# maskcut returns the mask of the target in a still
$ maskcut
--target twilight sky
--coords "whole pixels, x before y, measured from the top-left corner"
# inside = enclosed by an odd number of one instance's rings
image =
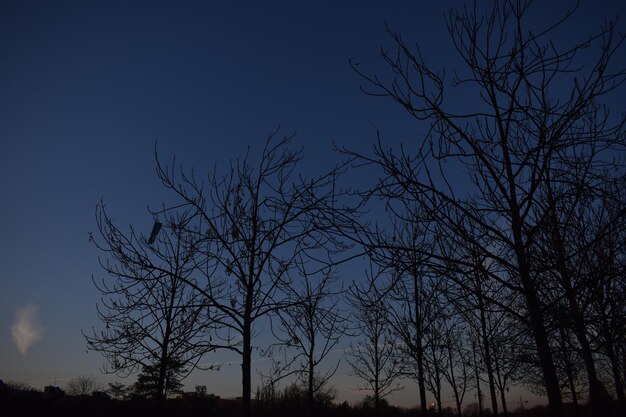
[[[145,206],[156,206],[169,197],[155,176],[153,150],[155,140],[164,159],[176,155],[181,163],[200,172],[242,155],[250,144],[255,151],[279,124],[285,134],[297,131],[296,145],[305,146],[304,173],[332,165],[339,157],[332,152],[332,143],[367,152],[380,128],[388,145],[403,143],[411,150],[425,127],[412,120],[390,101],[368,97],[360,92],[361,81],[347,63],[352,57],[368,72],[386,74],[378,56],[379,46],[391,45],[384,31],[385,21],[408,41],[419,41],[427,61],[439,68],[455,64],[452,49],[444,27],[443,12],[459,1],[240,2],[90,1],[43,2],[7,0],[0,3],[0,328],[0,378],[39,385],[64,384],[67,379],[81,374],[94,375],[104,384],[117,378],[100,374],[101,356],[87,352],[80,330],[99,326],[94,308],[99,296],[89,277],[102,275],[97,263],[98,251],[88,243],[87,233],[95,230],[94,206],[103,198],[111,215],[122,225],[132,224],[148,233],[153,221]],[[626,17],[626,3],[619,0],[583,1],[579,10],[560,33],[557,41],[582,38],[599,28],[605,18]],[[206,384],[209,391],[226,397],[240,394],[240,368],[227,362],[221,374],[203,372],[192,376],[187,385]],[[538,1],[531,14],[537,23],[556,18],[575,2],[569,1]],[[355,400],[365,395],[348,390],[357,382],[342,370],[331,383],[339,389],[341,399]],[[405,390],[391,398],[391,402],[413,406],[417,395],[410,383]]]

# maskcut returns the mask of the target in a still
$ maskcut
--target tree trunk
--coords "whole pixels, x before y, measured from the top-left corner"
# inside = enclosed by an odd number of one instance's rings
[[[492,412],[494,416],[498,415],[497,397],[494,380],[494,375],[491,360],[491,355],[488,336],[487,333],[487,326],[485,314],[485,308],[483,298],[482,289],[479,276],[477,276],[477,281],[478,297],[481,331],[481,336],[483,344],[484,359],[487,371],[492,407]]]
[[[442,416],[442,412],[441,391],[441,382],[439,370],[438,366],[435,367],[436,374],[436,378],[437,394],[436,398],[437,404],[437,415],[440,417]]]
[[[159,367],[159,372],[157,384],[157,390],[156,394],[157,408],[160,413],[165,395],[164,393],[165,389],[166,365],[163,361],[162,361]]]
[[[418,301],[420,298],[417,273],[414,269],[413,274],[414,300],[416,337],[415,338],[415,350],[417,363],[418,379],[418,383],[420,398],[421,413],[424,414],[427,410],[427,406],[424,370],[423,359],[422,334],[422,328],[421,319],[419,311],[419,303]]]
[[[562,327],[559,329],[559,333],[564,357],[564,367],[565,373],[567,377],[567,381],[570,389],[572,402],[576,411],[578,408],[578,401],[572,366],[571,362],[568,357],[566,347],[567,341],[565,331]]]
[[[504,390],[500,390],[500,394],[502,406],[502,415],[505,417],[509,416],[508,415],[506,399]]]
[[[574,406],[575,409],[578,409],[578,401],[575,383],[572,370],[571,365],[569,360],[566,360],[565,370],[568,380],[568,384],[570,388],[572,402]]]
[[[540,363],[549,403],[550,415],[554,417],[564,417],[564,411],[556,369],[551,352],[547,333],[544,324],[544,318],[542,309],[537,296],[537,292],[532,278],[531,278],[529,266],[522,241],[522,234],[521,223],[519,219],[519,210],[515,207],[512,211],[513,216],[511,220],[513,232],[513,238],[515,247],[515,251],[522,289],[529,315],[529,322],[535,342]]]
[[[449,339],[447,345],[449,363],[450,367],[450,378],[449,382],[453,391],[456,407],[457,413],[457,417],[461,417],[461,404],[457,385],[455,379],[454,370],[454,366],[452,358],[452,354],[451,343]]]
[[[487,370],[490,393],[492,406],[492,412],[494,416],[498,415],[497,395],[496,393],[494,381],[493,370],[491,364],[490,350],[485,336],[483,336],[484,342],[484,349],[485,355],[484,359]]]
[[[251,321],[248,315],[244,318],[243,329],[243,344],[242,367],[242,412],[244,417],[251,417]]]
[[[460,398],[459,396],[458,389],[456,386],[456,382],[454,386],[453,385],[453,390],[454,394],[456,407],[457,411],[457,417],[462,417],[461,404]],[[453,366],[451,364],[451,374],[453,381],[454,379]]]
[[[308,366],[309,370],[308,375],[308,396],[309,408],[308,413],[311,417],[315,415],[315,410],[314,387],[314,359],[313,355],[314,347],[314,343],[312,343],[309,358],[309,362]]]
[[[376,417],[380,417],[380,400],[378,384],[378,379],[376,379],[375,382],[374,398],[375,408],[375,413]]]
[[[618,403],[620,409],[625,410],[626,408],[626,400],[624,394],[624,387],[620,373],[619,369],[619,365],[615,355],[613,347],[609,345],[607,351],[607,355],[609,359],[611,366]]]
[[[606,316],[606,312],[600,307],[602,331],[605,335],[605,353],[609,360],[610,365],[617,397],[619,409],[626,410],[626,399],[624,393],[624,381],[620,372],[620,367],[614,345],[610,339],[611,329],[608,318]]]
[[[590,393],[590,404],[601,414],[605,412],[608,399],[606,392],[600,381],[598,380],[590,345],[586,335],[583,322],[581,317],[575,318],[580,315],[571,310],[579,310],[574,308],[569,310],[574,322],[574,334],[575,334],[580,346],[580,353],[584,362],[588,380]]]
[[[511,228],[515,255],[517,263],[517,267],[524,297],[529,316],[529,322],[536,346],[540,362],[549,403],[550,415],[554,417],[564,417],[564,411],[556,369],[550,348],[548,336],[545,328],[543,312],[538,296],[534,281],[531,276],[530,265],[526,249],[526,243],[523,237],[524,229],[524,223],[520,215],[520,209],[516,192],[517,188],[513,171],[513,167],[510,161],[506,142],[503,138],[502,147],[504,153],[509,195],[509,203]]]
[[[421,344],[421,336],[418,344],[416,353],[417,355],[418,377],[418,384],[420,396],[421,413],[424,414],[427,412],[427,408],[426,393],[424,369],[423,360],[423,350]]]
[[[171,331],[170,323],[171,321],[169,313],[168,314],[166,322],[165,336],[161,346],[161,353],[158,371],[157,391],[156,395],[157,405],[157,411],[158,415],[161,415],[165,398],[166,384],[166,380],[169,363],[168,356],[168,348]]]
[[[497,385],[500,396],[502,407],[502,415],[505,417],[509,416],[508,415],[505,392],[506,386],[506,376],[502,375],[501,372],[502,371],[498,360],[498,356],[497,353],[494,357],[494,363],[495,367],[494,369],[494,373],[497,378]]]
[[[549,402],[550,410],[550,415],[554,417],[564,417],[564,410],[556,370],[549,344],[547,333],[544,326],[543,314],[539,304],[534,286],[530,281],[530,276],[525,279],[522,279],[522,283],[529,313],[529,319],[543,373],[543,377]]]
[[[374,365],[375,370],[374,381],[374,391],[375,413],[376,417],[380,417],[380,391],[379,393],[380,366],[378,348],[379,341],[377,336],[375,340],[374,351],[374,361],[375,367]]]
[[[479,410],[479,414],[481,417],[484,416],[483,394],[480,385],[480,380],[479,375],[477,370],[476,373],[476,380],[477,394],[477,398]]]
[[[557,253],[557,267],[568,304],[568,315],[570,318],[574,334],[580,346],[580,353],[585,365],[589,387],[590,396],[589,401],[592,407],[598,415],[606,414],[606,407],[608,399],[604,388],[598,379],[592,354],[590,345],[587,337],[584,325],[584,319],[577,302],[575,291],[571,284],[571,279],[569,269],[567,266],[564,243],[555,210],[556,209],[550,192],[548,199],[551,209],[550,209],[552,228],[552,238],[554,247]]]

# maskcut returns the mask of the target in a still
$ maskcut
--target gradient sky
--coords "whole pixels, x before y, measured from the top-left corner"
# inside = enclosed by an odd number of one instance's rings
[[[359,92],[360,80],[347,63],[352,58],[368,71],[386,73],[378,57],[378,47],[391,44],[384,32],[385,21],[408,41],[418,40],[428,61],[441,68],[454,63],[451,45],[444,28],[443,12],[458,1],[320,2],[237,2],[83,1],[42,2],[0,1],[0,378],[39,385],[60,384],[77,375],[93,375],[104,384],[117,378],[99,374],[102,357],[88,352],[80,330],[99,326],[94,308],[99,296],[89,277],[102,274],[97,263],[98,251],[88,243],[87,234],[95,229],[94,207],[102,197],[119,225],[133,224],[148,233],[153,220],[145,210],[169,198],[155,175],[153,151],[155,140],[164,159],[175,155],[187,167],[200,171],[242,155],[250,144],[257,151],[269,133],[280,125],[286,134],[298,131],[296,143],[305,147],[304,173],[332,165],[339,157],[332,152],[333,143],[362,151],[369,150],[380,128],[387,143],[414,146],[424,128],[387,100],[368,97]],[[626,17],[626,1],[583,1],[578,12],[559,36],[581,39],[599,27],[605,18]],[[227,364],[219,375],[209,372],[193,375],[187,385],[206,384],[209,391],[226,397],[240,394],[240,369],[236,363]],[[535,20],[554,19],[571,1],[538,1],[532,14]],[[355,400],[365,395],[348,390],[357,382],[343,370],[333,381],[342,399]],[[410,384],[390,401],[405,405],[415,405],[417,393]]]

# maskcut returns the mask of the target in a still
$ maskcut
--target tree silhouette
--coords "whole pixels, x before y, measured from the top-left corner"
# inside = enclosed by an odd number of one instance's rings
[[[586,252],[584,262],[586,266],[590,309],[587,322],[589,331],[594,340],[594,350],[606,358],[605,365],[612,381],[620,410],[626,408],[626,399],[624,394],[626,375],[626,319],[624,313],[626,309],[626,300],[624,296],[626,290],[626,221],[616,221],[615,212],[623,209],[625,192],[624,188],[625,180],[612,186],[600,205],[579,220],[579,233],[590,234],[590,230],[606,230],[609,226],[611,233],[602,233],[600,239],[594,239],[592,247]]]
[[[397,357],[396,344],[396,339],[391,330],[387,316],[387,310],[382,297],[374,285],[374,279],[371,275],[368,283],[362,289],[354,285],[350,291],[350,301],[354,310],[354,324],[361,338],[356,343],[351,345],[347,353],[347,359],[353,374],[362,381],[362,385],[357,385],[355,389],[360,390],[372,391],[375,412],[378,417],[380,413],[381,400],[395,391],[403,388],[396,382],[400,374],[400,365]]]
[[[84,397],[91,395],[94,392],[100,389],[100,386],[92,376],[79,376],[68,380],[66,387],[66,392],[70,395]]]
[[[217,310],[221,316],[218,335],[222,344],[242,356],[242,382],[243,414],[249,417],[251,410],[251,363],[255,325],[259,320],[272,315],[289,306],[290,302],[284,295],[290,286],[296,261],[324,249],[324,257],[331,250],[330,243],[316,217],[320,208],[333,206],[336,198],[334,186],[336,170],[316,178],[308,179],[297,176],[296,170],[302,157],[302,150],[293,151],[289,147],[292,137],[278,138],[278,130],[269,136],[256,163],[248,153],[242,160],[234,161],[223,176],[215,170],[204,179],[199,179],[193,171],[188,174],[173,165],[169,167],[158,162],[158,174],[164,185],[178,197],[178,203],[162,210],[159,214],[189,212],[194,221],[185,225],[185,229],[199,240],[198,247],[202,254],[199,265],[205,276],[203,281],[188,282],[209,308]]]
[[[429,333],[436,316],[440,314],[437,299],[440,295],[439,280],[428,267],[429,263],[425,255],[426,247],[431,244],[428,234],[421,230],[417,224],[405,219],[418,217],[418,212],[402,215],[391,211],[390,220],[393,226],[391,232],[387,233],[380,229],[370,234],[366,246],[371,260],[388,273],[380,275],[388,278],[387,282],[379,282],[387,302],[388,319],[390,327],[401,343],[396,344],[397,354],[400,361],[400,374],[416,381],[418,385],[421,411],[427,410],[426,390],[425,351]]]
[[[287,295],[291,301],[285,309],[277,312],[278,325],[272,325],[272,331],[278,341],[269,348],[266,354],[272,358],[272,374],[266,378],[270,384],[295,374],[306,389],[309,415],[315,415],[316,398],[325,396],[324,389],[330,379],[337,371],[340,361],[336,361],[330,368],[320,371],[320,364],[336,349],[341,337],[347,333],[348,316],[340,307],[339,289],[334,287],[338,278],[330,269],[314,275],[307,274],[305,262],[301,261],[296,263],[300,279],[294,282]]]
[[[180,380],[180,375],[184,375],[186,372],[179,363],[171,361],[165,365],[165,378],[162,388],[160,383],[161,373],[161,366],[144,366],[137,377],[137,381],[132,385],[131,389],[133,394],[143,397],[148,397],[157,398],[161,395],[165,398],[174,394],[180,393],[183,385]]]
[[[106,257],[99,262],[107,276],[99,281],[92,279],[102,295],[101,303],[98,307],[98,315],[106,328],[98,332],[94,329],[91,335],[85,335],[89,349],[103,354],[108,363],[103,370],[108,373],[115,373],[124,377],[140,370],[150,369],[152,373],[157,372],[155,396],[160,404],[167,393],[167,380],[183,378],[197,367],[208,369],[211,365],[199,366],[199,360],[216,347],[210,338],[217,318],[198,294],[191,290],[190,284],[195,282],[198,265],[198,240],[184,228],[192,219],[184,213],[162,217],[164,223],[161,231],[150,244],[144,236],[138,235],[132,226],[127,234],[117,227],[101,203],[96,209],[99,236],[90,238]]]
[[[549,401],[551,415],[562,416],[564,411],[546,316],[546,300],[542,298],[542,280],[545,265],[537,265],[532,256],[538,235],[550,221],[549,186],[558,173],[571,172],[582,165],[599,177],[608,151],[619,151],[619,142],[623,142],[623,119],[612,119],[598,101],[623,83],[626,71],[610,67],[623,40],[614,36],[615,23],[608,23],[598,34],[560,50],[547,37],[571,15],[538,30],[528,30],[526,17],[532,1],[514,2],[495,2],[491,10],[484,14],[476,7],[450,11],[446,23],[461,64],[455,70],[451,82],[440,72],[427,65],[418,48],[410,48],[400,35],[388,30],[395,45],[395,51],[381,50],[381,56],[390,69],[390,77],[366,74],[358,65],[352,67],[366,80],[366,93],[391,98],[417,120],[430,122],[430,128],[416,154],[386,150],[379,142],[372,157],[347,152],[364,164],[375,164],[385,173],[373,192],[400,207],[419,206],[424,216],[416,220],[455,247],[474,246],[489,264],[498,265],[490,277],[520,296],[525,303],[519,318],[530,328]],[[453,264],[461,268],[472,264],[464,257],[441,245],[425,252],[432,263]],[[448,88],[459,90],[467,100],[476,99],[470,111],[460,112],[449,101]],[[602,388],[592,373],[588,373],[591,402],[601,408],[603,404]],[[466,169],[465,181],[453,181],[449,166]],[[591,45],[598,45],[596,59],[581,51]]]
[[[109,387],[106,391],[111,398],[118,400],[123,400],[127,398],[129,391],[129,387],[119,382],[109,383],[108,386]]]

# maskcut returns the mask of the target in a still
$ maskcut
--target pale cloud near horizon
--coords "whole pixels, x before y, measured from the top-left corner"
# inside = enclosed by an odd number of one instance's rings
[[[39,322],[39,308],[35,305],[29,304],[17,310],[15,314],[15,321],[11,328],[14,343],[19,352],[23,355],[27,354],[28,349],[42,338],[43,330]]]

